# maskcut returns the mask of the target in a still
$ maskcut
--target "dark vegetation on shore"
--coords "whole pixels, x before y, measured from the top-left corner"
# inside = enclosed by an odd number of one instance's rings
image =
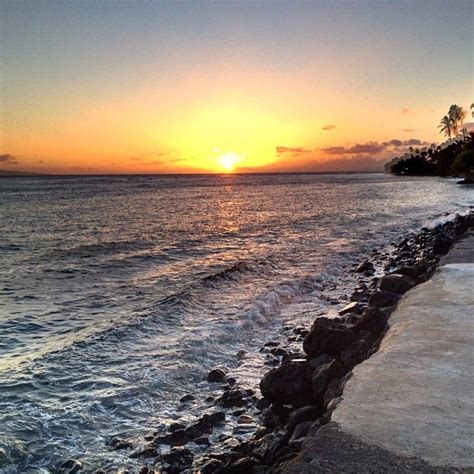
[[[376,352],[390,324],[390,315],[405,292],[430,278],[441,256],[446,254],[457,239],[470,227],[474,227],[474,213],[431,228],[425,228],[392,245],[392,250],[374,250],[368,259],[353,266],[352,270],[360,282],[349,298],[350,303],[340,311],[338,318],[318,317],[309,329],[303,326],[283,328],[288,331],[287,344],[271,340],[261,349],[270,357],[265,364],[274,367],[262,377],[260,385],[261,397],[252,390],[239,387],[238,381],[228,376],[226,369],[216,368],[210,371],[207,378],[210,391],[220,385],[220,397],[207,397],[211,411],[189,425],[175,423],[145,437],[144,443],[140,447],[130,440],[116,436],[108,441],[111,450],[130,450],[130,457],[143,461],[140,474],[194,472],[205,474],[217,473],[252,474],[299,472],[303,443],[317,441],[319,435],[324,437],[333,412],[341,399],[345,384],[352,374],[352,369]],[[238,442],[234,437],[222,433],[216,440],[218,444],[214,447],[210,438],[214,432],[218,432],[230,419],[237,417],[242,426],[254,420],[260,427],[250,440]],[[70,459],[61,464],[57,472],[76,472],[82,469],[81,461]],[[330,454],[322,453],[321,464],[331,468],[323,472],[336,472],[337,460],[330,459]],[[181,400],[184,405],[193,403],[196,398],[193,394],[186,394]],[[301,350],[290,341],[303,342]],[[227,449],[220,449],[222,442]]]
[[[439,126],[440,132],[448,137],[448,141],[438,146],[434,145],[428,148],[416,149],[410,148],[409,153],[401,157],[396,157],[385,165],[386,170],[397,175],[436,176],[446,177],[455,176],[464,178],[463,183],[470,184],[474,183],[474,133],[462,128],[462,123],[466,115],[462,107],[454,104],[450,108],[447,115],[442,118]]]

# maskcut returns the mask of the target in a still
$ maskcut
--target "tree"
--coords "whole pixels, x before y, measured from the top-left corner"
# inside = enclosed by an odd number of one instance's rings
[[[441,120],[439,126],[437,127],[441,130],[439,132],[444,134],[450,138],[453,132],[452,122],[449,116],[445,115]]]
[[[472,110],[473,108],[472,112],[472,116],[474,119],[474,103],[472,103],[470,107]]]
[[[449,109],[448,116],[451,121],[452,125],[452,131],[455,137],[458,135],[460,126],[463,122],[466,115],[466,113],[462,107],[455,104],[452,104]]]
[[[453,171],[460,176],[464,177],[466,182],[470,183],[474,183],[474,149],[467,149],[458,155],[455,159],[452,166]]]

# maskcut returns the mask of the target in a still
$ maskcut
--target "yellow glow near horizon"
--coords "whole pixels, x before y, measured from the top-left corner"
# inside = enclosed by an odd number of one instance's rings
[[[227,172],[233,172],[235,168],[235,165],[241,160],[241,156],[235,153],[231,152],[227,152],[222,154],[218,156],[218,161],[219,165],[223,167]]]

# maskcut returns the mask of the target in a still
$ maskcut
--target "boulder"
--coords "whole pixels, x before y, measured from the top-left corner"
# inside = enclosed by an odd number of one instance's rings
[[[343,391],[343,379],[337,378],[332,380],[331,380],[324,395],[323,402],[324,407],[327,407],[332,400],[336,398],[341,396]]]
[[[74,459],[70,459],[61,463],[59,467],[59,472],[62,473],[72,474],[78,472],[83,469],[83,463],[78,460]]]
[[[128,449],[133,447],[133,445],[130,441],[125,439],[118,436],[113,436],[108,443],[108,445],[111,449],[115,450]]]
[[[370,262],[367,260],[363,262],[355,268],[355,272],[360,273],[370,272],[374,272],[375,270],[374,265]]]
[[[369,298],[369,305],[378,308],[389,307],[393,306],[397,304],[400,297],[400,295],[389,291],[381,290],[375,290]]]
[[[347,349],[343,351],[340,357],[341,362],[349,369],[352,369],[356,365],[367,359],[369,351],[371,347],[367,340],[361,339],[352,343]]]
[[[298,408],[290,412],[288,419],[288,432],[292,433],[297,425],[303,422],[311,422],[317,419],[323,414],[323,410],[321,406],[315,405],[311,405],[299,408]]]
[[[377,338],[387,327],[388,315],[380,309],[376,308],[368,308],[362,315],[360,319],[354,326],[354,330],[358,332],[358,338],[368,340],[366,332],[370,332],[373,338]]]
[[[351,313],[356,313],[362,310],[365,307],[361,303],[354,301],[347,305],[341,310],[340,310],[338,314],[342,316]]]
[[[332,356],[337,356],[350,344],[355,340],[355,335],[351,328],[345,325],[343,321],[339,319],[319,318],[314,321],[310,331],[303,342],[303,349],[309,357],[313,358],[321,354],[328,354]]]
[[[290,361],[266,373],[260,383],[260,388],[263,396],[273,403],[282,404],[289,404],[304,405],[311,401],[312,397],[312,387],[311,382],[312,368],[307,361]]]
[[[248,402],[246,398],[247,394],[244,390],[236,389],[232,389],[224,392],[221,396],[217,401],[219,405],[225,408],[237,407],[241,407],[246,406]]]
[[[218,368],[214,368],[216,369],[213,369],[209,372],[207,377],[207,381],[212,382],[220,382],[224,380],[226,375],[226,371],[224,369]]]
[[[437,235],[434,240],[433,243],[433,252],[436,254],[443,255],[447,254],[451,246],[451,241],[448,237],[441,235]]]
[[[323,397],[325,393],[330,382],[334,379],[343,377],[347,372],[347,370],[338,360],[334,359],[332,361],[326,364],[320,366],[314,370],[312,377],[312,384],[313,396],[315,400],[322,402]]]
[[[397,274],[391,274],[385,276],[381,278],[379,286],[380,289],[383,290],[398,294],[403,294],[416,285],[415,281],[410,277],[405,275]]]
[[[187,449],[183,448],[176,448],[167,453],[160,456],[159,461],[162,466],[163,466],[163,470],[170,474],[176,474],[188,469],[192,466],[194,458],[192,452]]]
[[[254,457],[246,456],[235,461],[225,467],[225,473],[230,474],[247,474],[252,473],[254,468],[260,465],[259,461]]]

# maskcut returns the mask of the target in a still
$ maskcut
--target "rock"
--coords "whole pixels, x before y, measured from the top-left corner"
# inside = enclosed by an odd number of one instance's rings
[[[364,305],[361,304],[355,301],[353,301],[344,307],[338,314],[342,316],[343,315],[345,315],[349,313],[356,313],[364,308]]]
[[[376,270],[375,269],[372,263],[367,260],[363,262],[360,265],[355,268],[355,272],[360,273],[364,273],[368,271],[370,271],[374,272]]]
[[[247,351],[242,349],[243,350],[239,350],[236,355],[237,359],[240,359],[238,360],[245,358],[245,356],[246,356],[248,352]]]
[[[184,445],[188,442],[191,437],[184,429],[178,429],[166,435],[156,437],[153,441],[155,445],[156,444],[164,444],[176,446],[180,446]]]
[[[208,373],[207,380],[207,381],[212,382],[218,382],[223,381],[225,377],[227,372],[223,369],[219,368],[215,368],[217,369],[213,369]]]
[[[359,338],[363,338],[367,339],[365,332],[370,332],[374,338],[379,337],[382,332],[386,329],[387,325],[388,317],[386,313],[381,310],[377,308],[368,308],[362,315],[359,321],[355,325],[353,330],[358,331]]]
[[[343,379],[335,378],[329,383],[326,391],[323,398],[323,403],[324,407],[328,407],[329,403],[334,399],[341,396],[343,391]]]
[[[174,423],[170,425],[169,424],[168,430],[169,432],[173,432],[179,430],[181,430],[185,428],[185,425],[181,423],[177,422],[178,423]]]
[[[415,281],[410,277],[405,275],[397,274],[392,274],[382,277],[380,280],[379,289],[399,294],[403,294],[416,285]]]
[[[400,295],[395,293],[383,290],[377,290],[373,292],[369,298],[369,305],[378,308],[388,307],[393,306],[397,304],[400,297]]]
[[[59,472],[63,473],[72,474],[78,472],[83,469],[83,463],[78,460],[74,459],[70,459],[61,463],[59,467]]]
[[[347,370],[340,362],[334,359],[332,361],[326,364],[322,365],[314,370],[312,377],[312,389],[315,400],[322,401],[324,393],[325,393],[330,382],[334,379],[343,377],[346,374]]]
[[[176,448],[178,449],[173,449],[168,453],[161,455],[159,460],[163,467],[163,470],[170,474],[176,474],[181,472],[191,467],[194,459],[192,452],[184,448]]]
[[[303,422],[313,421],[320,417],[323,413],[323,410],[321,406],[314,405],[311,405],[296,409],[290,412],[288,419],[288,432],[292,433],[297,425]]]
[[[226,408],[247,406],[246,394],[243,390],[235,389],[225,391],[217,401],[218,404]]]
[[[437,235],[434,240],[433,243],[433,253],[443,255],[447,254],[451,246],[451,240],[445,236],[441,235]]]
[[[180,398],[180,402],[185,403],[190,402],[195,400],[195,397],[193,395],[189,394],[187,394]]]
[[[156,457],[159,453],[159,451],[156,446],[155,446],[151,444],[146,446],[142,449],[131,454],[129,458],[152,458]]]
[[[222,464],[222,461],[220,461],[216,459],[210,459],[201,465],[198,472],[201,474],[211,474],[218,470]]]
[[[294,427],[292,436],[291,437],[288,444],[292,447],[293,442],[297,440],[300,440],[306,435],[313,424],[313,421],[304,421],[299,423]]]
[[[242,415],[238,418],[237,422],[240,424],[250,424],[254,422],[254,419],[251,417],[247,415]]]
[[[310,331],[303,342],[303,349],[309,357],[315,357],[321,354],[328,354],[333,356],[337,356],[350,344],[355,340],[355,333],[339,319],[317,318],[314,322]]]
[[[417,280],[419,277],[425,273],[427,269],[427,265],[426,262],[424,263],[419,263],[412,265],[403,265],[396,270],[396,273],[401,275],[405,275],[413,279],[413,280]]]
[[[116,436],[112,437],[108,443],[108,445],[111,449],[116,450],[132,448],[133,444],[129,441],[120,437]]]
[[[252,457],[244,457],[232,463],[225,467],[225,473],[230,474],[247,474],[252,473],[254,468],[260,464],[256,458]]]
[[[210,445],[209,438],[205,436],[202,436],[195,439],[194,442],[195,443],[199,445]]]
[[[360,363],[368,357],[368,353],[371,347],[367,340],[361,339],[354,342],[345,350],[341,353],[340,360],[348,369],[352,369],[356,365]]]
[[[259,444],[254,450],[254,454],[259,457],[263,460],[263,464],[270,465],[276,460],[276,456],[279,451],[286,446],[288,442],[290,437],[288,433],[272,432],[265,436],[261,439]]]
[[[308,362],[298,362],[293,361],[282,364],[280,367],[273,369],[264,376],[260,383],[260,388],[263,396],[273,403],[286,404],[295,404],[304,405],[311,401],[312,397],[312,390],[311,381],[312,369]]]
[[[327,354],[322,354],[308,361],[313,369],[317,368],[322,365],[326,364],[334,360],[334,357],[332,357]]]
[[[188,440],[200,437],[204,434],[211,434],[215,425],[222,424],[225,420],[225,413],[221,411],[210,414],[205,414],[195,423],[190,426],[183,431],[185,435]]]

